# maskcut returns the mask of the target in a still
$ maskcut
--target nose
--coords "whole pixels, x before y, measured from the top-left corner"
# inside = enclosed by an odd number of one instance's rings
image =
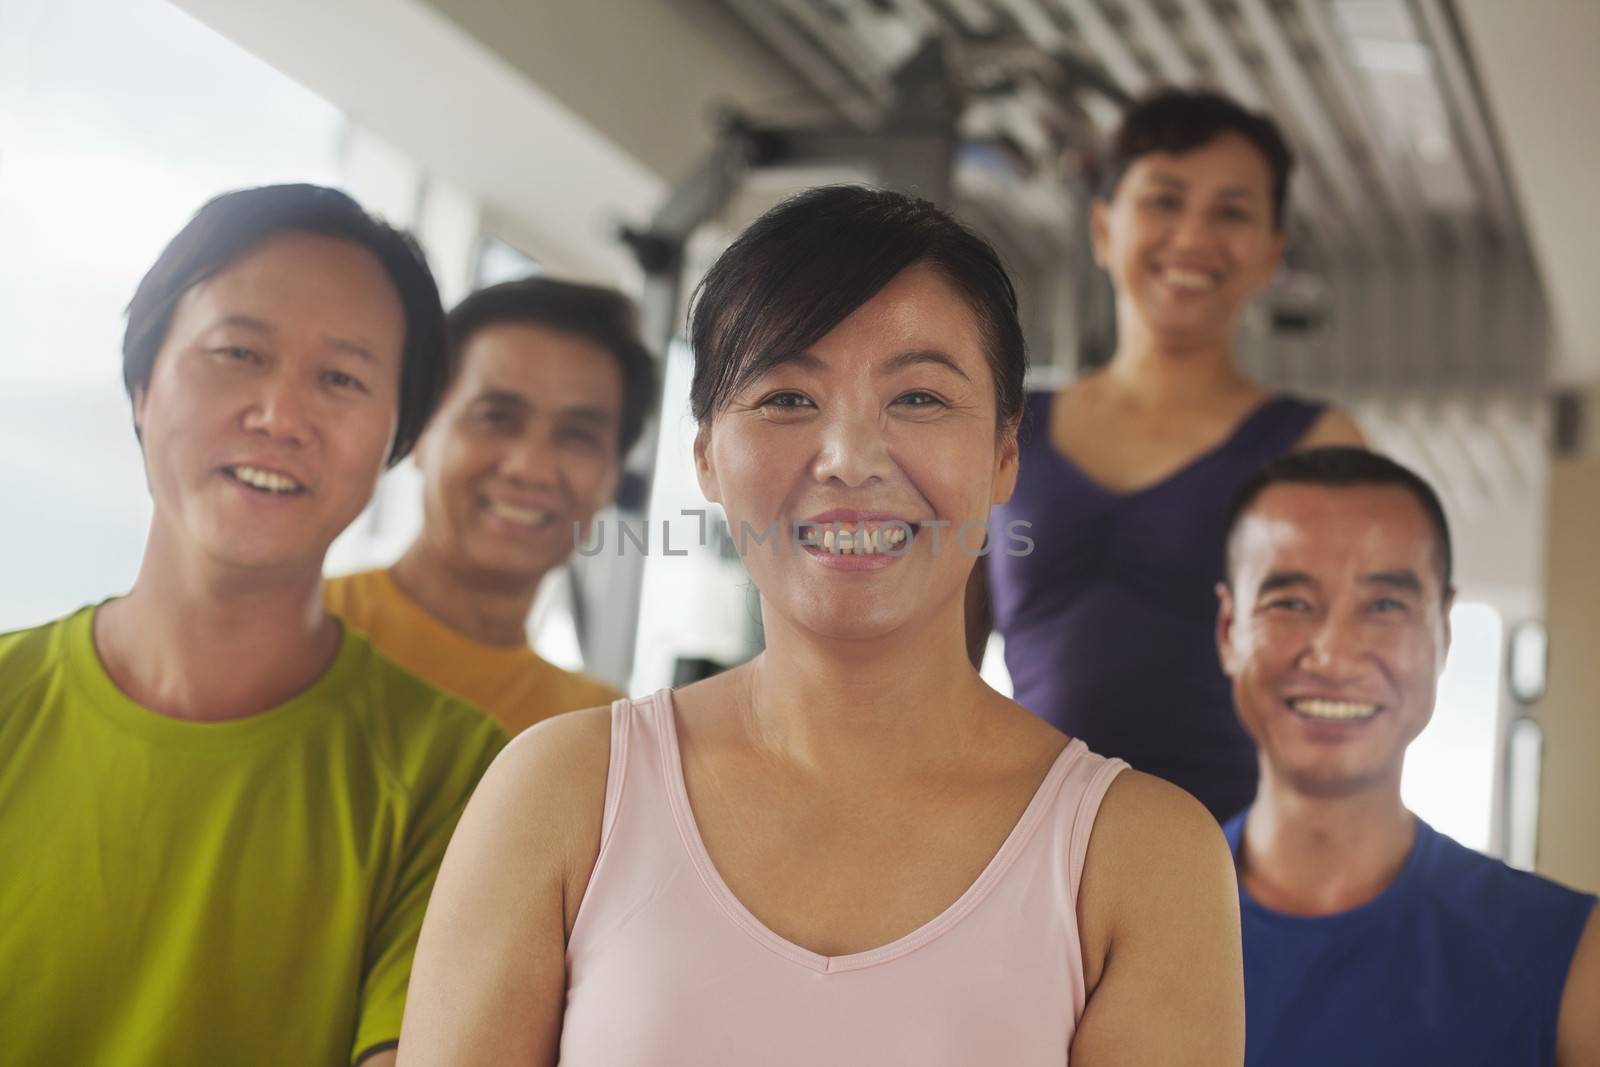
[[[265,433],[272,441],[304,446],[314,434],[307,387],[287,373],[277,373],[262,383],[261,391],[244,414],[244,426],[247,431]]]
[[[513,483],[525,486],[551,487],[556,485],[561,481],[556,444],[549,434],[531,430],[508,444],[499,464],[500,474]]]
[[[868,485],[887,476],[892,466],[882,429],[874,414],[841,412],[824,424],[822,438],[813,466],[813,474],[817,481],[836,481],[849,488]]]
[[[1203,248],[1210,245],[1212,238],[1212,227],[1206,212],[1197,208],[1189,208],[1181,213],[1174,225],[1170,238],[1174,248]]]
[[[1363,672],[1366,655],[1366,648],[1359,626],[1352,622],[1330,616],[1322,620],[1310,637],[1300,659],[1301,668],[1331,685],[1352,681]]]

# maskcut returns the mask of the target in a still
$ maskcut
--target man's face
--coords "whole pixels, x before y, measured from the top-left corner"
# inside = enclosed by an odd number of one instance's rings
[[[182,296],[135,408],[155,509],[151,544],[163,542],[181,558],[204,557],[228,567],[292,575],[319,575],[328,545],[363,509],[377,484],[395,433],[405,321],[401,300],[382,265],[368,250],[346,241],[299,233],[270,238]]]
[[[624,398],[620,364],[610,352],[578,337],[531,324],[499,323],[475,331],[463,347],[455,380],[416,449],[417,462],[424,475],[424,538],[462,573],[483,580],[536,584],[545,573],[564,562],[574,550],[574,526],[586,529],[594,514],[613,499],[620,474],[619,433]]]
[[[1450,592],[1440,587],[1435,533],[1419,502],[1406,490],[1392,486],[1330,487],[1281,484],[1267,488],[1249,509],[1235,532],[1231,555],[1231,587],[1221,586],[1217,639],[1225,671],[1232,680],[1237,714],[1261,751],[1270,771],[1302,793],[1324,796],[1347,795],[1381,783],[1397,786],[1405,748],[1428,724],[1449,640]]]

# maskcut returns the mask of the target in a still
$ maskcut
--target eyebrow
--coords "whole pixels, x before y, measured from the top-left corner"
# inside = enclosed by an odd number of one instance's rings
[[[270,323],[252,316],[239,313],[234,313],[221,318],[212,329],[235,328],[270,337],[277,333],[276,328]],[[333,347],[370,363],[375,363],[376,359],[369,348],[358,342],[340,337],[328,336],[326,340]]]
[[[573,406],[559,409],[553,413],[556,418],[592,423],[603,426],[617,422],[617,414],[605,408],[590,406]],[[471,401],[475,405],[485,404],[511,406],[526,410],[536,407],[524,394],[502,389],[489,389],[479,394]]]
[[[925,365],[942,367],[956,374],[964,380],[970,381],[969,377],[954,359],[944,352],[936,349],[914,349],[892,357],[881,368],[884,373],[893,373],[909,367]]]
[[[970,382],[970,377],[949,354],[937,349],[923,348],[902,352],[887,360],[879,369],[881,373],[893,373],[911,366],[928,365],[943,367]],[[784,353],[774,358],[767,369],[772,370],[783,366],[796,365],[811,371],[822,371],[825,367],[825,361],[808,351],[795,351]]]
[[[1174,175],[1157,172],[1151,175],[1151,183],[1183,189],[1187,189],[1189,184],[1185,179]],[[1234,185],[1222,188],[1218,193],[1219,197],[1247,199],[1257,196],[1257,191],[1247,186]]]
[[[270,335],[276,332],[274,327],[265,321],[247,315],[234,313],[226,316],[216,322],[212,328],[217,329],[228,327],[238,328],[259,334]]]
[[[1362,583],[1418,594],[1422,594],[1422,582],[1414,571],[1406,570],[1383,571],[1365,575],[1360,579]]]
[[[1302,586],[1315,586],[1316,583],[1308,573],[1300,571],[1280,571],[1269,573],[1260,584],[1257,594],[1261,595],[1287,588]]]

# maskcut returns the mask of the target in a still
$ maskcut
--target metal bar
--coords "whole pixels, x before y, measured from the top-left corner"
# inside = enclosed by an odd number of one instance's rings
[[[748,25],[788,62],[799,75],[855,125],[867,128],[877,122],[883,110],[883,101],[875,100],[866,89],[846,80],[847,73],[838,62],[796,30],[768,0],[726,0]]]
[[[1400,165],[1394,154],[1387,149],[1382,127],[1371,98],[1352,67],[1349,49],[1332,27],[1324,0],[1297,0],[1300,14],[1315,45],[1325,57],[1334,85],[1357,122],[1375,160],[1379,177],[1393,207],[1410,251],[1418,255],[1425,254],[1430,244],[1424,222],[1426,210],[1414,173],[1408,168]]]
[[[1466,141],[1483,194],[1495,222],[1506,235],[1521,238],[1516,209],[1478,93],[1462,51],[1461,42],[1451,19],[1440,0],[1413,0],[1420,11],[1432,54],[1437,61],[1446,92],[1445,96],[1457,126]]]
[[[1168,80],[1178,84],[1193,85],[1199,81],[1198,70],[1176,37],[1151,5],[1150,0],[1124,0],[1123,6],[1139,36],[1155,55],[1158,65]]]
[[[1350,161],[1317,90],[1305,72],[1278,20],[1268,9],[1264,0],[1236,0],[1264,53],[1274,76],[1321,166],[1330,178],[1334,192],[1340,198],[1350,217],[1366,229],[1379,246],[1387,238],[1382,223],[1366,206],[1369,199],[1364,182]]]
[[[1055,0],[1058,9],[1064,9],[1078,26],[1090,50],[1105,66],[1122,87],[1135,96],[1149,87],[1150,78],[1125,41],[1112,26],[1092,0]]]

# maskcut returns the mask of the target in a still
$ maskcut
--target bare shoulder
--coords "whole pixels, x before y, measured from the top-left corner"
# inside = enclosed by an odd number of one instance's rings
[[[1600,1003],[1600,906],[1594,906],[1591,910],[1577,946],[1560,1001],[1557,1031],[1557,1064],[1561,1067],[1600,1064],[1600,1015],[1593,1008]]]
[[[1197,800],[1181,789],[1161,779],[1130,769],[1119,774],[1112,782],[1097,814],[1086,860],[1086,875],[1091,869],[1103,880],[1122,880],[1144,883],[1154,867],[1181,878],[1191,873],[1219,870],[1232,876],[1231,858],[1219,824]]]
[[[1154,934],[1163,929],[1180,930],[1186,923],[1227,920],[1236,935],[1238,926],[1237,891],[1232,858],[1219,824],[1195,798],[1164,780],[1127,769],[1114,778],[1095,819],[1082,875],[1078,907],[1086,952],[1086,971],[1092,970],[1089,950],[1094,944],[1104,950],[1140,931]]]
[[[585,885],[597,854],[610,756],[610,708],[598,707],[553,716],[516,736],[499,755],[481,780],[456,833],[474,846],[488,849],[503,860],[482,874],[513,879],[527,875],[526,864],[537,864],[546,869],[555,864],[566,889]]]
[[[1092,831],[1079,891],[1078,910],[1087,1005],[1071,1049],[1072,1063],[1093,1067],[1105,1064],[1154,1063],[1197,1067],[1244,1062],[1244,986],[1237,888],[1226,842],[1217,823],[1197,801],[1171,784],[1137,772],[1123,771],[1109,789]],[[1152,1016],[1150,1003],[1162,1003],[1162,1011]]]
[[[1318,448],[1343,446],[1366,447],[1366,438],[1355,421],[1342,409],[1330,407],[1320,415],[1303,437],[1296,443],[1295,450],[1302,451]]]

